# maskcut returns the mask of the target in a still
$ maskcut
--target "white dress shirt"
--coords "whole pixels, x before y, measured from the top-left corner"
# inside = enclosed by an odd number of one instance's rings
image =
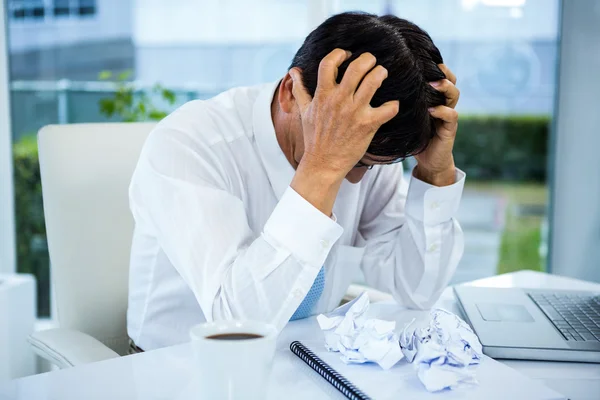
[[[325,286],[313,313],[321,313],[335,308],[361,269],[368,285],[393,294],[399,304],[426,309],[434,303],[451,278],[463,252],[463,234],[455,218],[464,183],[464,173],[457,170],[456,183],[446,187],[434,187],[413,177],[410,186],[403,178],[402,165],[376,166],[358,184],[342,183],[333,210],[335,218],[328,218],[288,186],[295,172],[278,145],[271,117],[271,103],[277,83],[232,89],[209,100],[189,102],[160,122],[146,141],[130,185],[130,203],[135,222],[130,271],[128,321],[128,334],[140,348],[148,350],[188,341],[188,331],[195,323],[223,319],[251,319],[271,322],[280,329],[286,324],[309,290],[321,267],[325,267]]]

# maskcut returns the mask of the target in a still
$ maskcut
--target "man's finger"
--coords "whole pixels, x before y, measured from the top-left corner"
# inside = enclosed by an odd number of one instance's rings
[[[447,99],[446,104],[449,107],[454,108],[459,100],[460,92],[454,85],[451,81],[447,79],[442,80],[429,83],[437,90],[443,93]]]
[[[351,56],[350,52],[339,49],[335,49],[322,59],[319,65],[317,86],[317,90],[322,89],[329,89],[335,87],[337,83],[336,82],[339,66],[347,59]]]
[[[457,127],[458,123],[458,112],[454,109],[446,106],[440,105],[442,106],[432,107],[428,109],[431,116],[441,121],[441,126],[437,130],[438,135],[444,137],[449,138],[453,138],[456,134]]]
[[[398,114],[400,105],[398,100],[392,100],[394,101],[389,101],[376,108],[372,108],[372,114],[377,125],[380,126],[391,120],[393,118]]]
[[[447,79],[451,81],[455,86],[457,81],[455,74],[444,64],[438,64],[438,66],[440,69],[445,75]]]
[[[377,90],[381,87],[382,83],[388,76],[388,71],[382,65],[378,65],[369,72],[360,83],[360,86],[354,95],[354,100],[360,104],[369,104]],[[346,80],[346,74],[343,79]]]
[[[295,99],[301,111],[304,111],[310,103],[312,99],[310,95],[303,84],[301,72],[298,68],[292,68],[289,72],[293,82],[292,87],[292,92]]]
[[[359,85],[367,73],[368,74],[376,64],[376,58],[370,53],[366,52],[361,54],[360,56],[350,63],[344,74],[344,76],[340,85],[346,92],[347,94],[354,95]]]

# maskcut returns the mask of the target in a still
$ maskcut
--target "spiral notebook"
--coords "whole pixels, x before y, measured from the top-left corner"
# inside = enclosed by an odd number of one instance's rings
[[[385,371],[375,364],[344,364],[339,357],[339,353],[328,352],[321,343],[293,341],[290,345],[290,351],[305,363],[320,376],[345,397],[352,400],[374,399],[379,400],[393,400],[404,398],[413,400],[438,399],[442,398],[471,400],[472,399],[507,399],[550,400],[566,399],[562,395],[545,386],[537,380],[533,380],[505,365],[485,356],[476,375],[480,385],[433,393],[427,392],[419,380],[413,365],[402,361],[389,370]],[[297,377],[296,381],[302,381],[302,377]]]
[[[298,341],[295,341],[290,344],[290,350],[307,364],[346,397],[352,400],[370,400],[371,398],[364,393],[345,378],[305,346]]]

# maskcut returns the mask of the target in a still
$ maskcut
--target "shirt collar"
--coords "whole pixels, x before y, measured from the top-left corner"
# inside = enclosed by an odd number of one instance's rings
[[[260,155],[271,185],[278,200],[281,198],[293,178],[295,171],[288,161],[278,143],[271,115],[271,105],[274,94],[278,86],[279,81],[263,86],[253,106],[253,127],[254,135]]]

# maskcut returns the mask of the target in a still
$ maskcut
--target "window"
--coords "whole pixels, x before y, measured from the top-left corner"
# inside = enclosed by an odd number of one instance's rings
[[[95,4],[95,0],[79,0],[77,5],[77,13],[82,16],[87,15],[91,15],[95,14],[96,10]]]
[[[71,16],[78,17],[90,16],[96,14],[96,0],[8,0],[9,14],[12,20],[39,20],[48,17],[62,18]]]
[[[103,113],[102,100],[114,96],[115,84],[99,78],[117,79],[120,75],[138,91],[151,89],[157,81],[174,92],[177,100],[172,105],[160,96],[150,98],[156,107],[165,112],[190,99],[210,97],[231,87],[275,80],[282,76],[307,33],[328,15],[348,10],[395,14],[413,21],[429,32],[459,80],[461,125],[456,143],[456,164],[467,172],[468,178],[459,218],[465,233],[465,253],[455,277],[455,283],[518,269],[545,269],[546,239],[548,132],[554,115],[559,0],[496,1],[478,0],[257,0],[201,1],[49,0],[9,0],[9,48],[17,228],[18,270],[35,274],[39,283],[38,310],[41,316],[49,314],[48,259],[34,134],[45,124],[56,123],[114,121],[125,117],[118,113],[109,118]],[[37,20],[36,29],[23,29],[22,20]]]
[[[94,15],[96,12],[96,0],[54,0],[54,16],[83,16]]]
[[[9,16],[13,19],[17,20],[34,19],[43,19],[45,15],[45,11],[44,4],[43,0],[8,0],[9,12]]]
[[[54,0],[54,9],[53,11],[55,16],[68,16],[70,13],[70,5],[71,1],[69,0]]]

